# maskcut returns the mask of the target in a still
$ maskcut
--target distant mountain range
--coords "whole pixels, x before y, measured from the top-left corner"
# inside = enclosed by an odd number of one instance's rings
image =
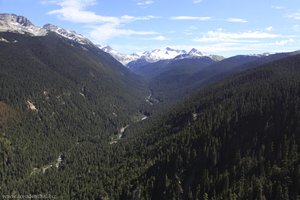
[[[200,51],[195,48],[193,48],[189,51],[174,49],[167,47],[164,49],[155,49],[151,51],[140,52],[127,55],[119,52],[108,45],[104,46],[98,45],[99,48],[113,56],[114,58],[129,68],[133,68],[131,67],[136,65],[153,63],[157,62],[161,60],[168,60],[173,59],[180,60],[178,59],[198,58],[206,56],[204,57],[209,57],[216,61],[220,61],[220,60],[224,59],[224,57],[215,55],[207,55],[204,53]]]
[[[82,45],[89,45],[97,47],[105,52],[109,54],[125,66],[135,71],[136,67],[140,67],[148,64],[155,63],[162,60],[177,60],[186,59],[205,58],[203,57],[209,58],[216,62],[226,59],[222,56],[216,55],[208,55],[193,47],[190,51],[175,49],[168,47],[164,49],[155,49],[151,51],[139,52],[131,54],[124,54],[114,49],[108,45],[97,45],[82,35],[75,32],[76,31],[69,30],[50,24],[46,24],[42,27],[37,26],[31,23],[27,18],[22,16],[18,16],[14,14],[0,14],[0,32],[9,32],[13,33],[26,34],[32,36],[44,36],[52,32],[57,33],[60,37],[65,38]],[[272,55],[268,53],[263,54],[259,54],[251,55],[248,56],[255,57],[266,57]],[[4,38],[0,38],[0,42],[9,42]]]
[[[73,41],[81,44],[94,45],[90,40],[74,31],[68,30],[51,24],[47,24],[42,27],[38,27],[33,24],[26,18],[22,16],[18,16],[14,14],[0,14],[0,32],[10,32],[14,33],[27,34],[33,36],[44,36],[50,32],[54,32],[63,37]],[[104,46],[96,45],[101,49],[107,53],[108,53],[125,66],[126,66],[130,63],[141,63],[142,61],[147,64],[156,62],[161,60],[176,59],[182,59],[199,57],[208,56],[215,60],[221,60],[224,58],[222,56],[210,55],[205,55],[200,51],[194,48],[189,51],[174,49],[167,47],[164,49],[157,49],[150,51],[141,52],[128,55],[127,54],[123,54],[112,48],[108,45]],[[0,38],[0,41],[4,41],[4,40]]]

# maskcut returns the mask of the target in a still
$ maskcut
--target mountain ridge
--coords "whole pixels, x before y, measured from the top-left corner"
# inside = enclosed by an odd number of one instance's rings
[[[14,14],[10,14],[4,13],[6,14],[0,14],[0,32],[8,32],[22,34],[27,34],[31,36],[45,36],[51,32],[53,32],[64,38],[68,39],[71,41],[73,41],[82,45],[91,45],[96,46],[95,44],[88,39],[82,35],[70,30],[65,29],[56,25],[50,24],[48,23],[41,27],[34,25],[28,18]],[[1,41],[5,42],[5,38],[0,40]],[[6,42],[8,42],[7,39]]]
[[[193,58],[209,57],[217,62],[225,58],[223,56],[215,55],[210,55],[206,54],[195,48],[193,48],[189,51],[177,49],[172,49],[174,48],[167,47],[160,49],[156,49],[149,51],[140,52],[129,54],[124,54],[114,49],[108,45],[103,46],[99,45],[98,45],[101,49],[110,54],[125,66],[129,68],[136,65],[141,63],[145,64],[154,63],[163,60],[168,60],[177,59],[175,60]]]
[[[14,14],[0,14],[0,32],[10,32],[24,34],[28,34],[32,36],[44,36],[48,33],[47,32],[45,29],[39,27],[32,24],[30,20],[23,16],[19,16]]]
[[[97,46],[102,50],[111,55],[125,66],[129,63],[141,59],[145,60],[147,63],[151,63],[156,62],[160,60],[177,59],[181,59],[195,57],[200,57],[205,55],[198,50],[194,48],[189,51],[174,49],[167,47],[164,49],[155,49],[151,51],[140,52],[128,55],[127,54],[123,54],[113,49],[108,45],[103,46],[97,45],[88,39],[84,36],[73,31],[62,28],[56,25],[50,24],[48,23],[41,27],[34,25],[30,20],[23,16],[19,16],[15,14],[8,14],[0,14],[0,32],[10,32],[22,34],[28,34],[32,36],[45,36],[50,32],[54,32],[59,35],[72,41],[78,42],[79,44],[86,45],[93,45]],[[0,42],[5,40],[1,38]]]
[[[43,27],[43,29],[54,32],[61,36],[70,40],[72,40],[81,44],[84,44],[93,45],[93,43],[85,37],[80,34],[76,33],[75,31],[71,31],[57,26],[55,25],[49,24],[45,24]]]

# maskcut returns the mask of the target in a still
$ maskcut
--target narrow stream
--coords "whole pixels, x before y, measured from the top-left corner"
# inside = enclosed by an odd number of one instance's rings
[[[108,143],[111,144],[116,144],[118,141],[119,140],[123,137],[125,132],[128,127],[130,127],[130,125],[133,124],[146,120],[148,117],[149,119],[149,116],[143,115],[140,119],[136,121],[131,123],[131,124],[128,124],[120,128],[118,133],[117,138],[112,138],[110,142]]]

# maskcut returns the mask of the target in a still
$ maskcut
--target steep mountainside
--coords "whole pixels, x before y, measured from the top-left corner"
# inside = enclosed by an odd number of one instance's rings
[[[156,109],[159,112],[168,108],[175,103],[179,101],[188,96],[194,88],[185,87],[184,83],[188,80],[195,74],[213,64],[217,62],[210,58],[206,56],[196,57],[180,59],[163,60],[153,63],[148,64],[140,67],[134,72],[143,77],[147,80],[149,85],[150,91],[151,103],[155,104],[151,109],[154,113]]]
[[[147,91],[142,80],[123,66],[111,56],[90,43],[81,43],[71,38],[63,37],[55,32],[49,30],[46,35],[41,36],[22,31],[14,33],[5,31],[0,33],[0,81],[0,182],[1,194],[40,194],[50,185],[48,181],[60,177],[64,170],[68,171],[64,175],[75,178],[77,164],[70,163],[69,156],[78,151],[87,152],[97,152],[97,158],[99,162],[106,157],[105,151],[109,149],[112,138],[116,138],[123,126],[132,123],[142,110],[141,105],[144,103]],[[89,163],[79,157],[82,168],[88,169]],[[97,144],[98,151],[94,151],[90,144]],[[54,187],[56,191],[52,193],[58,195],[60,190]],[[20,25],[24,31],[28,28]],[[101,166],[108,166],[104,162]],[[43,191],[37,188],[44,187]],[[72,179],[64,179],[68,182]],[[52,173],[50,177],[46,175]],[[43,182],[43,178],[48,180]]]
[[[295,51],[297,52],[281,53],[272,54],[254,55],[241,55],[235,56],[225,59],[210,66],[194,75],[190,80],[194,81],[199,80],[203,82],[207,81],[213,78],[213,80],[220,80],[226,76],[235,73],[239,72],[265,64],[271,62],[290,56],[299,54],[299,52]]]
[[[151,65],[142,66],[136,73],[141,75],[148,79],[150,89],[151,89],[153,98],[159,99],[162,105],[158,108],[166,108],[173,103],[175,103],[190,95],[204,87],[219,80],[229,77],[234,74],[277,60],[288,56],[300,54],[297,52],[292,52],[290,53],[282,53],[267,55],[242,55],[231,57],[217,62],[205,63],[208,65],[204,65],[200,63],[204,57],[197,59],[183,59],[176,62],[158,62]],[[196,69],[197,70],[192,70],[186,73],[186,69],[192,69]],[[179,66],[177,62],[181,63]]]
[[[154,78],[165,80],[165,81],[176,80],[179,78],[184,78],[184,76],[190,76],[200,71],[210,65],[215,63],[216,62],[209,57],[198,57],[196,58],[175,59],[167,60],[163,60],[153,63],[142,66],[134,71],[136,74],[140,75],[146,79],[149,80],[156,79]]]
[[[127,140],[140,145],[132,145],[132,151],[137,152],[137,157],[141,157],[141,163],[147,162],[141,166],[141,175],[133,183],[132,193],[122,199],[133,198],[138,196],[148,199],[243,199],[247,200],[262,199],[298,199],[300,194],[299,180],[300,176],[300,98],[300,56],[298,55],[273,62],[237,75],[230,79],[219,82],[205,89],[178,106],[167,114],[157,120],[153,119],[151,124],[145,123],[143,127],[136,127],[130,130]]]
[[[1,42],[1,63],[3,87],[6,85],[17,85],[22,92],[15,94],[23,98],[29,94],[33,95],[42,94],[44,90],[55,90],[63,86],[67,87],[71,85],[76,91],[75,95],[96,101],[99,96],[103,100],[110,99],[114,99],[110,104],[125,105],[130,105],[134,106],[137,102],[142,91],[142,81],[135,75],[120,64],[109,55],[103,52],[93,45],[82,45],[76,41],[60,38],[54,33],[49,32],[47,36],[39,37],[32,37],[24,35],[9,33],[1,33],[0,36],[9,42]],[[9,102],[18,101],[12,97]],[[9,83],[16,80],[16,83],[11,84]]]

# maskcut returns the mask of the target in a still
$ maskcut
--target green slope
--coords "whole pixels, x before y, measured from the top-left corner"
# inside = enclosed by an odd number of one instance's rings
[[[148,79],[150,89],[151,88],[153,97],[160,100],[160,104],[153,110],[163,110],[180,101],[207,86],[208,85],[224,79],[234,74],[268,63],[293,55],[299,54],[299,52],[291,52],[287,53],[279,53],[266,56],[244,55],[237,55],[217,62],[208,57],[203,57],[199,58],[165,61],[161,61],[143,66],[133,71]]]
[[[160,103],[153,108],[154,112],[156,111],[160,112],[163,110],[165,110],[175,103],[180,101],[190,94],[191,94],[194,88],[190,88],[186,86],[186,84],[190,78],[191,78],[200,71],[213,64],[217,62],[208,57],[202,57],[198,58],[175,59],[171,60],[162,60],[157,62],[144,65],[132,71],[144,77],[148,81],[149,87],[151,90],[151,94],[155,99],[159,100]]]
[[[132,151],[138,152],[136,160],[141,159],[146,163],[139,168],[141,175],[133,182],[132,193],[122,199],[139,196],[143,199],[293,199],[299,199],[300,155],[299,145],[300,141],[300,55],[283,59],[237,75],[230,79],[219,82],[207,88],[180,104],[167,114],[157,120],[153,119],[151,124],[144,123],[143,132],[140,127],[133,128],[127,139],[134,143]]]
[[[1,194],[52,194],[58,199],[293,199],[299,199],[300,161],[299,157],[300,105],[300,56],[290,57],[249,70],[207,87],[174,107],[168,112],[159,117],[151,117],[147,120],[134,124],[132,122],[144,108],[142,104],[146,95],[143,83],[139,78],[124,68],[110,56],[92,46],[82,46],[51,34],[45,37],[28,37],[24,35],[1,33],[2,37],[12,43],[0,43],[0,181]],[[127,124],[131,124],[117,144],[110,144],[111,137]]]
[[[45,173],[53,173],[50,179],[60,181],[59,177],[64,177],[66,181],[71,181],[67,177],[75,177],[78,172],[76,168],[79,164],[64,163],[57,169],[55,165],[60,154],[71,161],[70,157],[80,155],[81,151],[85,154],[85,146],[93,151],[86,151],[92,156],[94,148],[98,149],[97,154],[92,158],[102,162],[106,155],[101,154],[108,150],[111,137],[118,133],[121,127],[133,121],[133,116],[140,112],[147,91],[142,80],[124,67],[110,56],[92,45],[82,45],[60,37],[52,32],[43,37],[32,37],[25,35],[6,33],[1,33],[0,36],[11,42],[0,42],[0,160],[0,182],[1,194],[41,194],[48,187],[52,187]],[[80,166],[87,170],[90,162],[84,162]],[[60,189],[54,187],[54,194],[60,194]],[[67,172],[63,175],[59,174],[59,170]],[[77,155],[72,153],[79,151]]]

